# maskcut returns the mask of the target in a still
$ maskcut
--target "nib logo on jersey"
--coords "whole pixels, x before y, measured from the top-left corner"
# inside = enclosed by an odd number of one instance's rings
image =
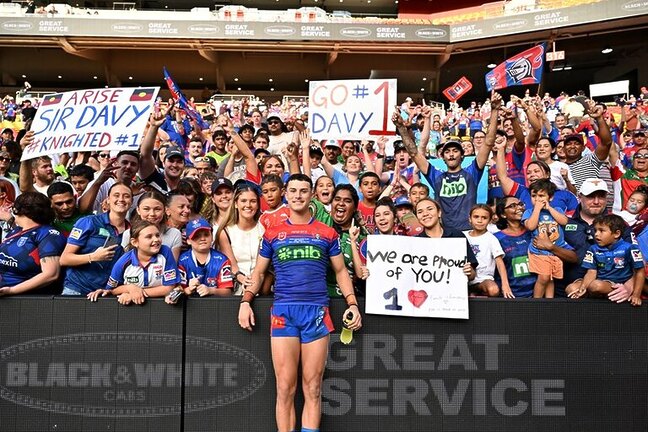
[[[293,260],[298,259],[312,259],[317,260],[322,258],[322,253],[320,249],[311,245],[290,245],[279,248],[277,254],[279,261]]]
[[[263,386],[266,380],[265,364],[248,351],[222,342],[190,336],[184,338],[186,358],[182,359],[183,336],[179,335],[136,333],[86,333],[56,336],[28,341],[7,347],[0,352],[0,397],[9,402],[45,411],[89,417],[154,417],[180,414],[183,409],[181,401],[184,390],[184,412],[193,412],[216,408],[247,398]]]

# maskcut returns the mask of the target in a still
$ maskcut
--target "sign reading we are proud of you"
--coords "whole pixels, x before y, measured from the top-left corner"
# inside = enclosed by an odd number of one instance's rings
[[[44,97],[30,128],[35,134],[33,143],[23,150],[22,161],[41,156],[66,152],[112,150],[138,150],[145,127],[160,87],[147,88],[108,88],[81,90],[49,95]]]
[[[367,266],[370,273],[366,288],[366,313],[370,314],[469,319],[468,302],[467,278],[462,269],[466,263],[466,239],[445,238],[431,239],[384,235],[369,235],[367,242]]]
[[[396,103],[397,79],[370,79],[368,80],[352,80],[310,81],[309,86],[309,125],[313,139],[369,139],[380,136],[395,136],[395,128],[391,121],[391,117]]]

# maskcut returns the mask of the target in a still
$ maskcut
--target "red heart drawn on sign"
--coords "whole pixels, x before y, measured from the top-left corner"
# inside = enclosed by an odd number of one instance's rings
[[[410,290],[408,293],[408,298],[411,303],[416,307],[418,308],[426,301],[428,296],[426,292],[423,290]]]

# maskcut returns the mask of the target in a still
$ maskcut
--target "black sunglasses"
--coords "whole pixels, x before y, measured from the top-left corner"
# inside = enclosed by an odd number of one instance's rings
[[[110,154],[99,154],[98,157],[101,158],[109,158],[110,156]]]
[[[0,162],[9,162],[12,160],[9,158],[1,157],[0,155]]]
[[[280,121],[274,120],[268,122],[269,125],[274,124],[280,124]]]

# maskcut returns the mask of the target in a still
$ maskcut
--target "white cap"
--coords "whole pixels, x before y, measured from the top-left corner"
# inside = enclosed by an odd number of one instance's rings
[[[328,140],[326,140],[324,144],[324,147],[332,147],[341,148],[339,143],[338,140],[330,139]]]
[[[582,195],[587,196],[595,192],[600,191],[608,192],[608,188],[605,181],[597,178],[587,178],[583,183],[580,188],[579,193]]]

